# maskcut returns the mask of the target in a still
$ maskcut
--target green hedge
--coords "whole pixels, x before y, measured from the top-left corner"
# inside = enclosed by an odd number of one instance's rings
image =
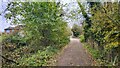
[[[80,35],[79,37],[81,42],[85,42],[85,40],[84,35]]]

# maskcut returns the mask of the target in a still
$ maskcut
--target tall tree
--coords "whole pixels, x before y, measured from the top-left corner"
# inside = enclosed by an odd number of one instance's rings
[[[38,41],[42,41],[43,44],[41,45],[49,45],[56,44],[58,40],[62,40],[61,38],[66,38],[62,36],[66,36],[68,35],[64,35],[64,31],[66,31],[67,23],[65,23],[62,19],[60,15],[61,15],[61,9],[59,5],[54,2],[27,2],[23,3],[25,2],[18,3],[14,2],[15,3],[12,3],[10,7],[9,6],[8,11],[10,11],[10,12],[6,14],[6,18],[11,19],[12,17],[13,22],[16,23],[21,24],[21,23],[26,25],[26,33],[29,38],[30,40],[30,38],[34,40],[34,42],[39,43],[41,43]],[[60,38],[58,38],[59,36]]]
[[[86,25],[84,27],[84,31],[85,41],[87,41],[87,39],[90,35],[89,29],[91,26],[91,22],[90,18],[87,13],[86,11],[85,13],[85,9],[79,1],[77,0],[79,6],[81,10],[82,14],[83,15],[85,19],[85,23]]]

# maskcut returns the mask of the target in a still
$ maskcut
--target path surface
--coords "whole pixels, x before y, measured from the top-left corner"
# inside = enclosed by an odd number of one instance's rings
[[[69,39],[72,41],[66,46],[57,59],[56,65],[59,66],[90,66],[92,64],[92,60],[90,56],[83,47],[80,42],[79,39],[73,38]]]

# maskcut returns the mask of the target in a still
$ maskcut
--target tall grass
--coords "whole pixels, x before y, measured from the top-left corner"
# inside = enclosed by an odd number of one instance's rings
[[[2,36],[0,36],[0,42],[2,42]]]

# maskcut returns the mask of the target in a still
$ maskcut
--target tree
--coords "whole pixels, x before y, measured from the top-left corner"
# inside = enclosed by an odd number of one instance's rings
[[[82,14],[85,19],[84,34],[85,40],[86,42],[87,40],[87,39],[90,35],[90,30],[89,29],[91,26],[91,22],[90,18],[85,10],[85,9],[79,1],[77,0],[79,6],[81,10]]]
[[[36,2],[29,2],[23,3],[24,2],[20,3],[14,3],[10,4],[13,6],[8,9],[11,12],[7,14],[6,13],[6,18],[10,18],[9,19],[13,18],[13,21],[16,23],[21,24],[21,23],[26,25],[26,33],[27,37],[30,37],[28,38],[34,40],[34,42],[39,43],[37,42],[42,41],[43,44],[41,45],[49,45],[49,44],[51,45],[59,43],[59,42],[56,41],[61,40],[63,39],[61,38],[67,38],[62,36],[66,36],[68,35],[64,35],[64,31],[66,31],[67,23],[63,21],[62,20],[61,15],[60,17],[61,13],[61,9],[59,5],[54,2],[42,2],[44,3]],[[19,16],[20,14],[21,18],[22,19],[17,18],[17,16]],[[17,21],[19,20],[20,22]]]
[[[82,29],[80,28],[81,27],[76,24],[74,24],[71,30],[72,31],[74,36],[77,37],[82,33]]]
[[[120,3],[115,2],[115,3],[108,2],[104,3],[104,5],[100,3],[96,2],[89,2],[89,9],[91,16],[90,18],[87,14],[87,12],[85,12],[84,6],[82,6],[80,2],[78,2],[79,6],[81,9],[82,15],[83,13],[84,18],[86,18],[85,21],[84,26],[84,30],[85,34],[84,35],[87,39],[92,38],[89,40],[94,40],[92,41],[97,42],[98,46],[98,48],[101,54],[101,58],[99,59],[106,59],[106,61],[111,62],[112,66],[113,65],[117,64],[118,61],[115,59],[118,59],[118,48],[119,44],[118,42],[120,34],[119,31],[120,33],[119,28],[120,22],[118,18],[119,18],[119,9],[118,11],[119,7],[118,8],[119,4]]]
[[[14,58],[14,57],[13,53],[14,55],[19,54],[19,52],[24,51],[20,54],[24,54],[26,55],[31,54],[32,51],[32,53],[36,53],[36,52],[44,47],[49,47],[47,46],[55,47],[59,48],[64,46],[65,45],[69,42],[69,33],[67,29],[68,27],[67,28],[67,23],[63,21],[61,14],[62,14],[62,10],[59,3],[51,2],[11,2],[8,6],[7,11],[10,11],[4,16],[8,19],[12,20],[12,23],[15,24],[24,24],[25,26],[25,28],[23,29],[25,36],[24,38],[20,38],[27,41],[26,43],[28,44],[27,46],[20,49],[19,48],[16,48],[16,52],[12,51],[12,53],[11,55],[8,50],[6,49],[8,51],[4,51],[5,53],[10,55],[11,56],[10,57]],[[19,62],[18,59],[17,57],[17,61]],[[10,52],[10,53],[11,53],[11,50]],[[21,55],[20,57],[22,57]],[[18,52],[17,50],[18,49]],[[27,51],[27,54],[26,53]]]

